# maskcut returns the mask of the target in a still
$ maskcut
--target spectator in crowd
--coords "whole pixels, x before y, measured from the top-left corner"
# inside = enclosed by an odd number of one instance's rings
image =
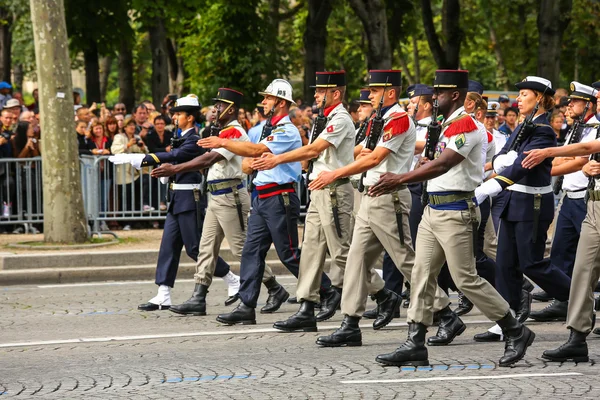
[[[10,93],[12,89],[12,86],[7,82],[3,81],[1,82],[0,83],[0,109],[4,108],[4,105],[5,107],[7,101],[11,99],[12,97]]]
[[[246,112],[244,108],[239,108],[238,113],[238,119],[237,117],[238,122],[242,127],[245,131],[247,131],[252,127],[251,123],[247,117]]]
[[[313,117],[312,106],[311,106],[307,104],[302,104],[302,105],[298,107],[302,111],[304,115],[311,123],[312,125]]]
[[[563,125],[565,118],[565,114],[561,111],[559,109],[555,109],[552,113],[550,119],[550,124],[556,135],[557,139],[560,143],[564,143],[564,138],[561,137],[561,129]]]
[[[0,112],[1,134],[8,133],[10,138],[13,134],[16,122],[16,118],[15,118],[13,113],[8,110],[3,110]]]
[[[172,132],[166,129],[166,120],[164,116],[158,114],[153,120],[154,127],[147,136],[145,141],[150,153],[167,152],[171,152],[171,140],[173,136]],[[167,184],[161,184],[158,179],[151,179],[150,184],[152,188],[152,193],[158,193],[158,195],[153,195],[150,200],[151,206],[155,208],[158,206],[162,212],[167,210],[166,201]],[[158,199],[160,201],[160,205],[156,204]],[[157,227],[157,224],[152,224],[156,227]]]
[[[24,104],[24,102],[23,97],[21,92],[14,92],[13,95],[13,99],[14,99],[18,101],[20,105],[20,109],[21,113],[29,110],[27,108]]]
[[[496,129],[505,122],[505,109],[498,108],[497,113],[496,124],[495,129]]]
[[[153,103],[149,100],[145,100],[141,103],[146,107],[148,114],[155,112],[156,112],[156,109]]]
[[[567,98],[568,96],[569,95],[567,90],[563,88],[557,88],[553,97],[554,97],[555,105],[558,106],[563,100],[563,98]],[[564,113],[564,110],[561,111]]]
[[[136,125],[135,134],[140,136],[143,140],[145,138],[152,127],[152,124],[148,120],[148,114],[149,116],[148,110],[145,104],[141,103],[134,108],[132,117]]]
[[[92,118],[92,113],[91,113],[89,108],[85,107],[81,107],[77,109],[76,114],[76,120],[85,122],[89,124]]]
[[[508,136],[512,135],[518,124],[517,122],[518,118],[518,108],[509,107],[504,110],[505,116],[505,122],[499,126],[498,130],[504,134]]]
[[[114,116],[118,115],[122,115],[124,118],[127,113],[126,107],[124,103],[116,103],[113,109],[113,114]]]
[[[36,137],[32,124],[25,121],[20,121],[17,125],[15,134],[12,138],[13,157],[18,158],[30,158],[40,156],[39,138]]]
[[[111,141],[115,138],[113,137],[119,133],[119,125],[117,120],[114,116],[110,116],[106,119],[105,123],[106,129],[106,135],[108,139]]]
[[[257,121],[256,125],[249,129],[247,134],[249,138],[252,143],[258,143],[261,135],[262,131],[267,119],[264,113],[264,107],[262,104],[258,104],[254,111],[254,117]]]
[[[21,106],[18,100],[16,99],[9,99],[4,106],[3,109],[9,111],[14,115],[15,121],[17,121],[21,113]]]
[[[38,90],[37,88],[33,90],[32,95],[34,102],[28,105],[27,108],[31,111],[35,113],[39,113],[39,97]]]
[[[73,91],[73,95],[74,107],[79,108],[78,106],[81,106],[81,94],[77,91]]]
[[[106,156],[111,154],[112,141],[107,135],[104,125],[101,122],[97,121],[92,123],[91,130],[91,134],[87,141],[87,144],[90,154],[97,156]],[[110,190],[112,179],[112,169],[109,163],[105,160],[101,160],[98,164],[99,165],[100,197],[100,211],[108,211],[108,200],[110,196]],[[105,221],[101,221],[100,226],[100,231],[109,231]]]
[[[91,155],[91,151],[89,149],[88,141],[90,138],[90,134],[88,130],[88,123],[84,121],[75,121],[75,129],[77,134],[78,144],[78,149],[79,155]]]
[[[500,104],[500,109],[504,109],[503,110],[509,107],[510,107],[510,99],[508,95],[502,94],[504,95],[500,95],[498,99],[498,103]]]
[[[297,106],[289,110],[289,117],[291,121],[297,128],[299,130],[303,146],[308,144],[309,140],[308,136],[310,132],[308,131],[310,130],[308,120]]]
[[[118,114],[114,115],[115,120],[116,119],[118,127],[118,133],[124,133],[124,122],[125,118],[123,114]]]
[[[142,190],[142,185],[141,172],[133,168],[129,163],[124,165],[117,165],[115,172],[116,176],[114,178],[119,188],[120,199],[119,203],[123,211],[135,211],[140,199],[139,196]],[[136,135],[136,130],[137,124],[135,119],[132,117],[124,121],[125,133],[120,133],[115,136],[111,148],[111,154],[134,153],[148,153],[148,150],[140,136]],[[131,226],[128,224],[123,227],[123,230],[130,230]],[[146,112],[145,106],[138,106],[137,110],[143,107]]]
[[[350,104],[348,108],[348,110],[351,116],[354,123],[356,129],[360,124],[359,115],[358,111],[360,104],[358,100],[353,100]]]

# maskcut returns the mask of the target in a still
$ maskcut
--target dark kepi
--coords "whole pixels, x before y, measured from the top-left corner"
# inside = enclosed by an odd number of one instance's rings
[[[430,86],[423,84],[418,83],[412,85],[407,88],[407,93],[409,98],[411,99],[415,97],[424,96],[432,96],[434,93],[434,88]]]
[[[442,89],[468,89],[469,85],[469,72],[466,70],[436,70],[434,81],[434,88],[439,90]]]
[[[396,86],[402,86],[401,70],[369,70],[369,82],[368,86],[371,87]]]
[[[310,88],[330,88],[346,86],[346,74],[344,70],[340,71],[330,71],[316,72],[316,83]]]

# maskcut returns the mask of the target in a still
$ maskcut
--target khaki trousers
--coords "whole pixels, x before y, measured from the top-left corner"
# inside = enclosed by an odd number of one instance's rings
[[[410,306],[408,312],[407,322],[422,323],[428,326],[433,323],[433,312],[432,308],[438,275],[442,266],[446,260],[452,278],[457,286],[476,307],[492,321],[496,321],[505,316],[509,309],[509,305],[487,281],[477,275],[472,239],[473,229],[469,210],[459,211],[449,211],[435,210],[428,206],[424,211],[422,220],[419,226],[417,237],[415,266],[412,273]],[[480,218],[479,209],[477,209],[477,218]]]
[[[581,234],[578,244],[572,279],[570,289],[567,320],[566,322],[568,327],[580,332],[589,333],[592,328],[592,318],[594,306],[594,297],[593,293],[600,277],[600,225],[600,201],[593,201],[589,200],[587,206],[587,213],[582,225]]]
[[[378,258],[385,249],[407,281],[411,281],[412,270],[415,257],[410,234],[409,221],[410,206],[412,202],[411,194],[408,189],[401,189],[398,193],[401,206],[404,246],[400,244],[399,232],[396,220],[393,199],[391,194],[375,197],[363,195],[360,208],[357,215],[344,278],[344,287],[341,306],[343,314],[350,316],[361,317],[365,310],[368,295],[372,295],[384,288],[384,282],[375,270]],[[441,289],[437,288],[436,297],[436,311],[448,305],[449,301]]]
[[[492,217],[490,213],[486,226],[484,234],[484,247],[483,251],[487,256],[495,261],[497,252],[497,236],[495,231]]]
[[[245,218],[245,230],[241,229],[239,218],[233,193],[213,196],[209,194],[208,199],[208,205],[204,222],[202,236],[200,240],[199,252],[196,265],[195,282],[207,286],[211,285],[217,259],[222,242],[226,237],[231,251],[236,261],[241,261],[242,249],[246,239],[247,218]],[[247,217],[250,210],[250,198],[248,192],[242,188],[239,192],[240,202],[242,206],[242,216]],[[273,276],[272,270],[266,264],[262,282],[267,280]]]
[[[351,234],[350,228],[353,205],[353,188],[350,182],[339,186],[335,189],[342,236],[341,239],[337,233],[332,212],[331,193],[328,188],[311,192],[311,201],[306,215],[304,233],[296,294],[299,301],[307,300],[316,303],[320,301],[320,285],[326,257],[328,250],[331,258],[330,269],[344,271],[350,246]]]

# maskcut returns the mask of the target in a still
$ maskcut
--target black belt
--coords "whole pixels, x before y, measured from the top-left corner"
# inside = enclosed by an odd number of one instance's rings
[[[258,197],[261,199],[270,197],[284,193],[291,193],[295,192],[295,184],[290,182],[285,184],[279,184],[273,183],[259,186],[255,186],[258,192]]]

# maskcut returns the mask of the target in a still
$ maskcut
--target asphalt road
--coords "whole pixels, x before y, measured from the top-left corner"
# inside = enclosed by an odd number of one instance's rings
[[[155,287],[151,282],[135,283],[12,287],[0,288],[0,397],[60,399],[98,398],[167,399],[319,399],[466,398],[479,397],[517,399],[600,398],[600,388],[596,360],[600,359],[600,336],[590,336],[589,341],[591,359],[589,363],[547,363],[540,358],[543,350],[556,347],[566,340],[568,333],[562,323],[527,323],[538,334],[525,359],[513,368],[499,368],[496,363],[504,351],[501,343],[475,343],[471,337],[490,326],[476,309],[464,318],[469,328],[449,346],[429,348],[431,367],[411,368],[383,367],[374,361],[378,354],[394,350],[406,337],[405,311],[385,329],[374,332],[368,320],[363,320],[363,347],[328,349],[316,347],[315,338],[338,327],[343,317],[339,314],[319,326],[320,333],[288,334],[274,331],[271,324],[296,312],[297,305],[286,304],[277,314],[257,316],[257,325],[226,327],[216,322],[215,315],[232,309],[221,304],[226,297],[225,285],[218,279],[210,290],[208,315],[204,317],[182,317],[168,311],[145,313],[136,311],[137,304],[144,302],[154,295]],[[193,282],[179,282],[173,295],[176,302],[185,301],[192,290]],[[284,277],[280,279],[292,293],[296,280]],[[540,309],[544,304],[536,303],[533,308]],[[264,292],[260,300],[263,304],[266,297]]]

